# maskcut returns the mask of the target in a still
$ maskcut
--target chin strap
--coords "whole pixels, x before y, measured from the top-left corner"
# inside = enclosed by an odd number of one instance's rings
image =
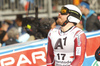
[[[68,18],[63,24],[63,25],[60,26],[64,26],[69,22]]]
[[[60,26],[64,26],[69,22],[68,18],[70,15],[66,18],[68,19],[63,23],[64,24]]]

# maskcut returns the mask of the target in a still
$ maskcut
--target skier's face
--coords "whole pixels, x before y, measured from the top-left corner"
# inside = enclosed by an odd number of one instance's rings
[[[59,25],[63,25],[63,23],[68,19],[66,18],[70,15],[69,14],[65,15],[61,15],[61,13],[58,14],[57,24]]]

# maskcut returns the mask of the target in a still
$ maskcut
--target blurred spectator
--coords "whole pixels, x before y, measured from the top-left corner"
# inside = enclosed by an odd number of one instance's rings
[[[39,29],[42,34],[44,38],[47,38],[47,33],[48,35],[49,30],[55,28],[55,20],[52,18],[44,18],[40,20],[40,28]]]
[[[4,22],[5,23],[1,22],[0,21],[1,26],[0,24],[0,46],[5,46],[5,41],[9,40],[8,39],[8,34],[6,33],[8,29],[9,25],[8,24]]]
[[[36,39],[34,40],[39,39],[43,39],[43,38],[42,34],[37,30],[41,27],[36,27],[36,24],[35,24],[31,23],[33,24],[27,25],[27,29],[26,30],[29,35],[30,35],[29,42],[31,38],[32,39]],[[34,27],[34,25],[35,25],[35,26]],[[29,29],[29,27],[30,27],[30,28]]]
[[[8,33],[8,37],[9,39],[4,43],[7,45],[16,44],[14,43],[19,43],[18,38],[19,38],[19,34],[18,30],[14,27],[12,28],[6,33]]]
[[[37,32],[37,28],[34,26],[34,24],[30,24],[30,25],[29,24],[26,26],[26,32],[31,36],[28,41],[29,41],[33,39],[35,40],[35,39],[41,39],[41,36],[40,36],[41,34],[38,34],[38,32]],[[38,35],[37,34],[38,34]]]
[[[57,22],[55,22],[51,24],[51,29],[55,28],[57,24],[55,23]]]
[[[18,14],[17,13],[16,18],[12,25],[10,25],[9,29],[11,29],[13,27],[17,28],[20,34],[21,35],[25,33],[26,33],[26,32],[22,26],[23,16],[22,14]]]
[[[32,34],[29,39],[26,41],[30,41],[35,40],[35,38]]]
[[[31,36],[27,33],[26,33],[22,35],[18,38],[18,40],[20,43],[27,42],[30,37]]]
[[[5,41],[9,40],[8,39],[8,33],[7,35],[6,31],[2,30],[0,30],[0,47],[3,46],[5,46]]]
[[[9,25],[13,24],[13,21],[11,20],[6,19],[3,21]]]
[[[20,35],[26,33],[23,27],[22,27],[23,15],[19,14],[16,16],[16,18],[15,22],[16,22],[15,26],[18,30],[20,34]]]
[[[2,24],[1,25],[0,31],[1,30],[7,31],[9,26],[8,24],[4,23]]]
[[[83,15],[82,16],[82,22],[84,30],[85,31],[87,32],[88,30],[88,32],[91,31],[99,30],[100,28],[100,23],[97,17],[97,13],[96,15],[95,11],[91,10],[90,7],[89,3],[86,1],[82,1],[80,4],[80,9]]]

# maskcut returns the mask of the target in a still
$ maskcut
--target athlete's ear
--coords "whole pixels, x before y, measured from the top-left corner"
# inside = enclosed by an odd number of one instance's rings
[[[71,14],[68,13],[67,15],[69,16]]]

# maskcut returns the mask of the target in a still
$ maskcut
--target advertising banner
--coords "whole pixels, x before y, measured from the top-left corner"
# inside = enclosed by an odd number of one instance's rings
[[[8,46],[0,48],[1,52],[0,50],[0,66],[46,66],[46,53],[47,43],[47,39],[41,39],[43,40],[39,40],[25,43],[21,44],[11,45],[13,46]]]
[[[0,66],[46,66],[46,60],[47,44],[48,42],[47,37],[46,39],[42,39],[29,42],[21,43],[8,46],[2,47],[0,49]],[[99,66],[100,64],[99,60],[97,59],[96,61],[96,58],[100,58],[100,50],[99,52],[100,48],[99,49],[100,45],[100,31],[94,31],[96,32],[91,32],[85,33],[87,38],[86,52],[85,55],[84,61],[82,66]]]
[[[100,29],[99,31],[91,32],[86,33],[87,41],[86,50],[85,57],[84,61],[83,66],[100,66],[100,62],[97,60],[96,60],[95,56],[96,57],[100,57],[99,52],[100,54],[100,51],[98,51],[96,50],[100,47]],[[100,49],[99,48],[99,50],[100,50]],[[96,52],[97,51],[97,54]],[[99,56],[97,56],[97,55],[98,55]],[[99,58],[99,59],[100,59],[100,58]]]

